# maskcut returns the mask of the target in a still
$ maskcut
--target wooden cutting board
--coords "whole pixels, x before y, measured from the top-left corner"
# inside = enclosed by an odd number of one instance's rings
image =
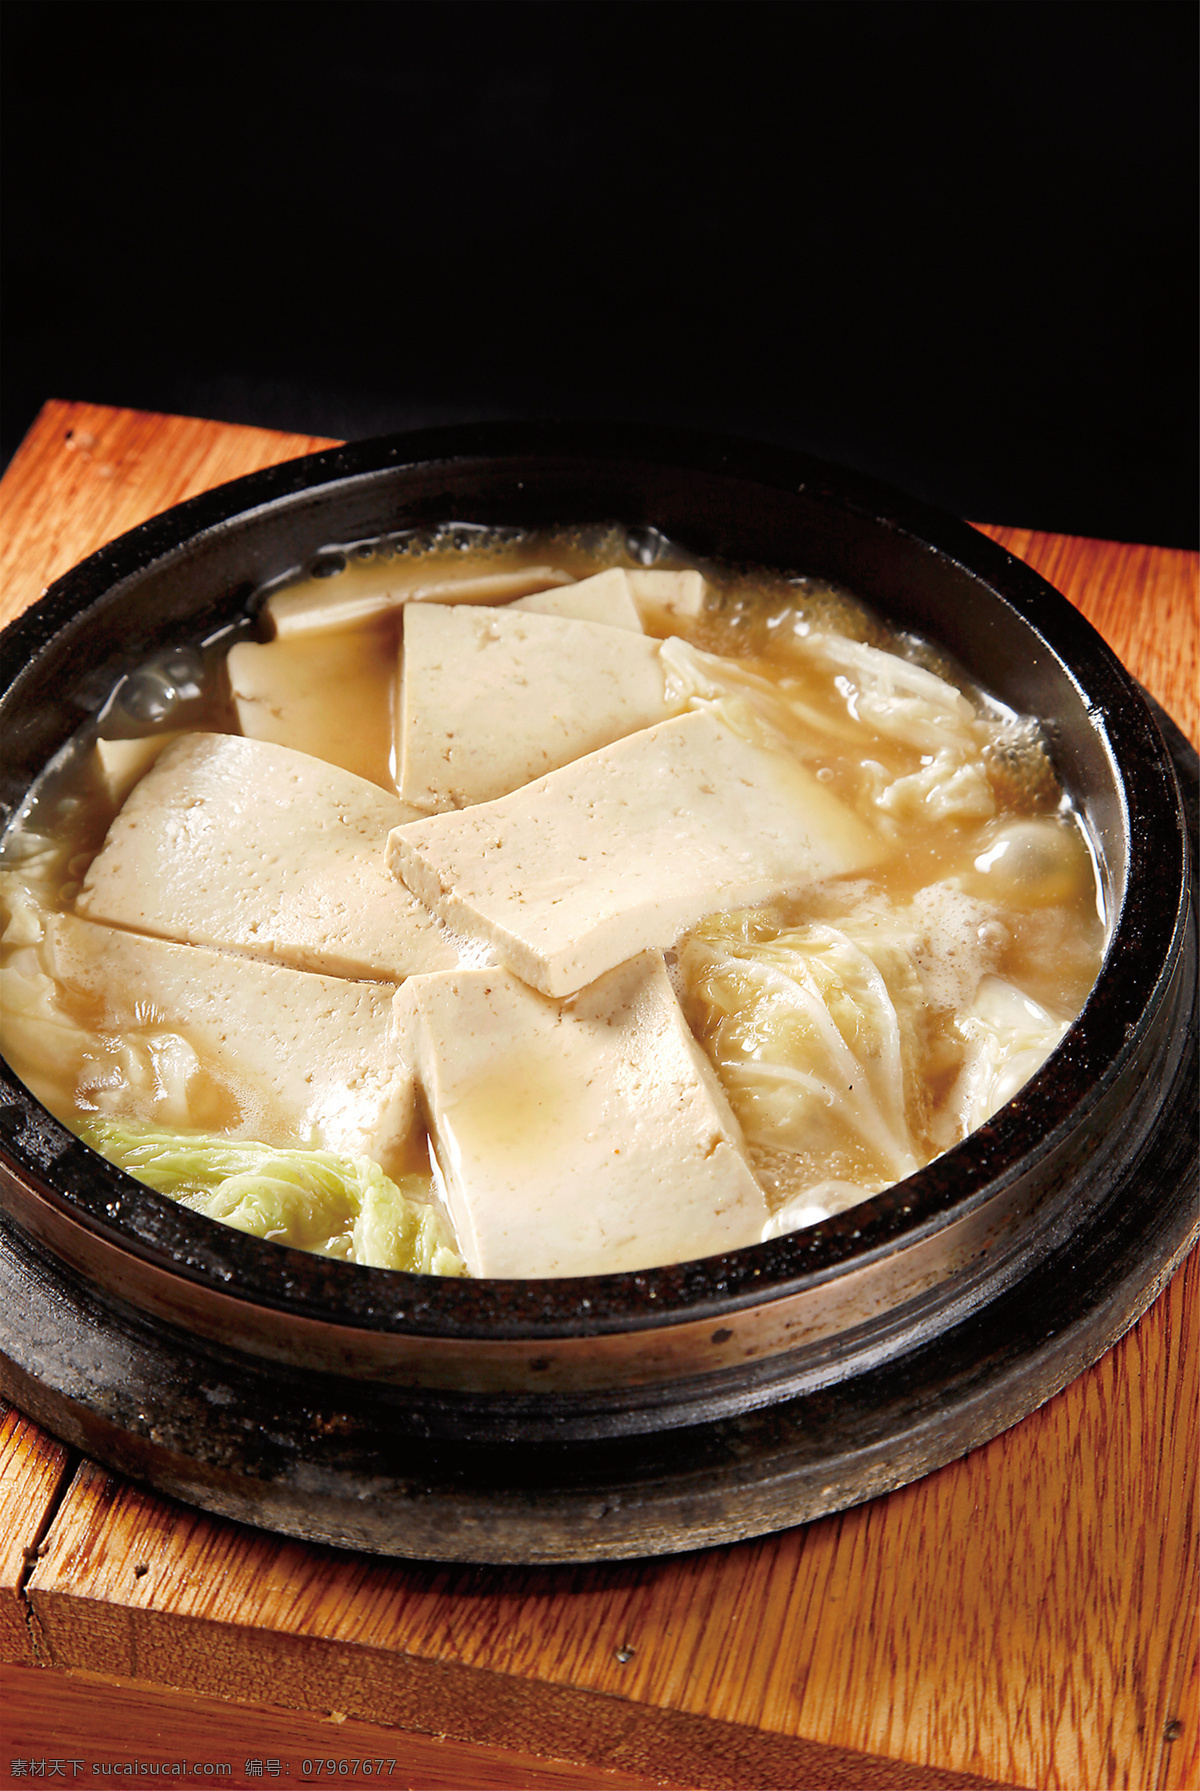
[[[943,1791],[983,1783],[1093,1791],[1119,1786],[1188,1791],[1200,1784],[1195,1466],[1200,1395],[1200,1262],[1195,1255],[1137,1326],[1088,1373],[1013,1430],[912,1487],[776,1537],[666,1560],[556,1569],[442,1567],[391,1562],[280,1539],[180,1507],[81,1460],[12,1411],[1,1426],[0,1635],[7,1691],[0,1783],[17,1782],[13,1761],[88,1777],[95,1762],[229,1762],[223,1784],[371,1775],[405,1787],[778,1787],[782,1791]],[[15,616],[56,576],[112,536],[209,485],[328,444],[311,438],[56,402],[47,406],[3,480],[0,618]],[[1197,740],[1197,555],[988,526],[987,532],[1062,588],[1191,736]]]

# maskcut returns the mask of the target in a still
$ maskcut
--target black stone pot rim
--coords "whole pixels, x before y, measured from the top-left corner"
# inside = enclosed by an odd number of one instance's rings
[[[1188,913],[1187,845],[1177,782],[1161,734],[1139,689],[1088,622],[1038,574],[970,526],[870,478],[790,450],[689,431],[552,422],[479,424],[431,430],[349,444],[245,476],[174,507],[106,545],[52,585],[0,638],[6,699],[17,700],[26,671],[87,608],[154,566],[189,557],[207,538],[384,472],[486,461],[574,464],[613,462],[661,464],[807,494],[849,515],[908,537],[932,556],[961,568],[1032,626],[1085,703],[1122,788],[1129,868],[1101,974],[1082,1012],[1044,1066],[993,1119],[918,1173],[818,1226],[714,1257],[618,1275],[513,1281],[442,1279],[343,1263],[250,1237],[191,1213],[110,1166],[53,1119],[0,1062],[0,1157],[23,1182],[78,1224],[120,1250],[235,1299],[360,1330],[465,1339],[521,1340],[624,1332],[690,1323],[779,1299],[857,1269],[979,1210],[1063,1139],[1127,1063],[1142,1016],[1153,1012],[1173,974]],[[1160,873],[1169,843],[1178,860],[1178,897],[1169,909],[1134,895],[1152,859]],[[1071,662],[1087,661],[1086,684]],[[613,519],[652,525],[652,516]]]

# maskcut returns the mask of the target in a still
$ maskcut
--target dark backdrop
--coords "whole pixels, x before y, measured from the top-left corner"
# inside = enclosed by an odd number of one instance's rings
[[[8,458],[45,397],[73,397],[349,437],[461,418],[557,414],[679,421],[778,440],[863,467],[968,516],[1170,545],[1196,542],[1196,12],[1189,0],[1098,4],[579,3],[279,4],[5,4],[3,456]]]

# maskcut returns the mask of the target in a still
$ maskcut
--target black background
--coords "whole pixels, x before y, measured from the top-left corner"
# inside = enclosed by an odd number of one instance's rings
[[[476,417],[567,415],[686,422],[791,444],[863,468],[970,517],[1178,546],[1196,543],[1196,10],[1187,0],[1075,3],[794,4],[432,0],[426,4],[8,4],[4,5],[4,279],[3,454],[7,460],[46,397],[70,397],[347,437]]]

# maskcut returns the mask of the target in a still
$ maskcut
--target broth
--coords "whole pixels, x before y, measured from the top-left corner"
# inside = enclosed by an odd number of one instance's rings
[[[702,574],[707,599],[696,613],[641,584],[640,630],[658,642],[670,713],[712,712],[737,739],[800,770],[873,840],[868,860],[838,874],[813,876],[749,904],[719,902],[656,943],[720,1104],[727,1101],[767,1218],[732,1244],[816,1222],[919,1168],[989,1116],[1037,1068],[1083,1005],[1101,963],[1105,926],[1087,836],[1055,779],[1038,730],[982,693],[933,644],[896,633],[848,593],[820,580],[695,562],[649,531],[491,532],[457,526],[323,551],[305,575],[264,594],[280,631],[198,658],[185,646],[159,655],[115,690],[100,718],[50,767],[2,845],[7,901],[5,1052],[17,1073],[63,1121],[151,1185],[257,1234],[383,1265],[459,1273],[463,1208],[431,1102],[432,1068],[417,1080],[423,1119],[402,1144],[330,1151],[327,1126],[288,1136],[285,1109],[210,1050],[190,1019],[124,1009],[100,976],[63,978],[52,916],[88,915],[85,881],[126,794],[173,735],[245,733],[268,746],[311,753],[394,797],[403,780],[400,657],[405,602],[471,604],[482,618],[609,571]],[[522,1080],[510,1064],[504,1074],[503,1155],[548,1125],[549,1080],[534,1078],[526,1110],[512,1094]],[[379,1013],[400,975],[369,973]],[[466,962],[494,962],[476,941],[459,942]],[[614,1267],[641,1266],[632,1245]],[[259,949],[217,940],[221,953]]]

